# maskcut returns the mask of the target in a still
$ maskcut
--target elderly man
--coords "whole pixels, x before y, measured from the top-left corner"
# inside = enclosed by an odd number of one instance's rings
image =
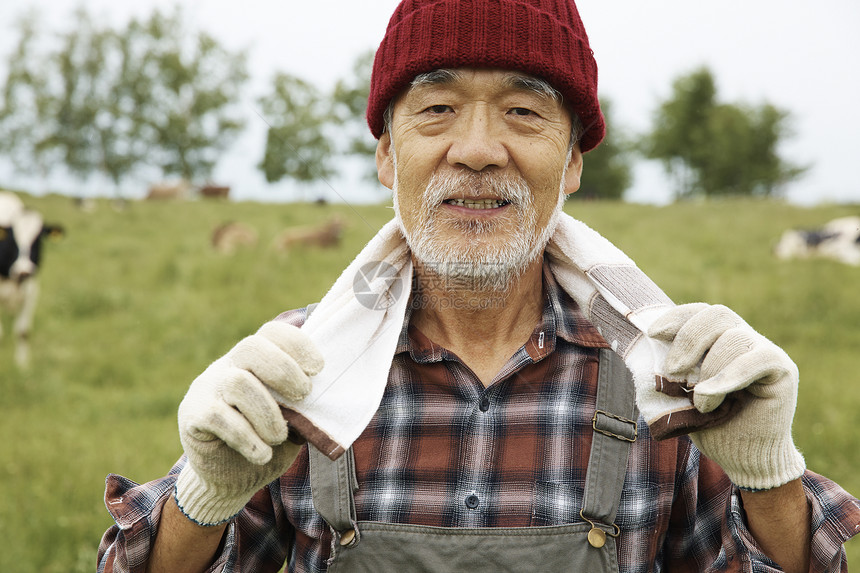
[[[118,524],[106,533],[99,555],[101,571],[278,571],[287,561],[291,571],[777,571],[846,571],[842,544],[860,525],[860,505],[837,485],[808,471],[790,436],[798,385],[796,368],[787,356],[725,307],[696,304],[676,307],[610,244],[560,212],[565,197],[578,189],[584,153],[598,145],[605,131],[596,93],[596,69],[576,7],[571,0],[405,0],[397,9],[375,58],[368,121],[378,139],[378,179],[394,191],[395,218],[356,260],[392,262],[379,305],[361,300],[338,282],[315,310],[289,311],[241,342],[194,381],[179,409],[180,438],[186,453],[166,478],[140,486],[113,475],[107,481],[106,504]],[[401,278],[412,288],[393,288]]]

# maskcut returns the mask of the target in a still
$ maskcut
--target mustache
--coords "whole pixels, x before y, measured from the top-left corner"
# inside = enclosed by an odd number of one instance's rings
[[[425,205],[437,205],[449,199],[456,198],[464,198],[493,197],[517,205],[529,204],[532,199],[532,193],[526,181],[520,176],[516,174],[508,174],[477,172],[454,172],[442,173],[436,172],[428,183],[424,193]]]

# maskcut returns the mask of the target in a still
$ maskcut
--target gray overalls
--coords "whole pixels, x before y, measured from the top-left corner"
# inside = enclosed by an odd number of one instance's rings
[[[310,445],[310,479],[314,507],[331,527],[334,535],[333,549],[328,572],[471,572],[528,571],[600,573],[618,571],[615,538],[621,533],[614,522],[620,501],[630,444],[636,439],[636,417],[633,382],[621,358],[613,350],[600,350],[598,394],[593,422],[594,432],[587,471],[581,516],[584,523],[558,526],[505,528],[446,528],[363,521],[357,521],[354,494],[358,488],[352,448],[334,462]]]

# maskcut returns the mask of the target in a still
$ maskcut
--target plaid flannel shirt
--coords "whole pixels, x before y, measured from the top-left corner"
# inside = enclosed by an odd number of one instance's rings
[[[379,411],[354,446],[359,489],[356,495],[357,519],[447,527],[521,527],[578,523],[592,434],[591,418],[595,408],[598,351],[606,342],[546,272],[543,321],[487,388],[452,352],[436,345],[413,327],[404,327]],[[759,549],[745,525],[740,496],[719,467],[701,455],[686,437],[658,442],[651,440],[647,425],[639,419],[639,438],[630,449],[625,482],[616,522],[622,532],[617,545],[621,573],[729,571],[771,572],[780,570]],[[308,455],[305,448],[285,475],[256,494],[230,525],[212,571],[279,571],[287,561],[291,572],[325,572],[332,532],[313,507],[308,474]],[[119,476],[108,476],[105,502],[117,525],[107,530],[99,550],[99,572],[143,571],[157,527],[162,505],[172,493],[176,476],[186,460],[183,456],[166,477],[141,486]],[[803,481],[812,510],[812,571],[848,571],[842,544],[860,528],[860,504],[831,481],[807,471]],[[300,327],[306,315],[300,308],[279,317]]]

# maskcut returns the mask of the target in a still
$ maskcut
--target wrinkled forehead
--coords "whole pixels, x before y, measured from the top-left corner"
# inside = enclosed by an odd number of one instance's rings
[[[455,85],[464,82],[466,78],[478,76],[484,80],[480,83],[501,89],[528,92],[537,96],[560,103],[564,101],[562,94],[547,81],[541,78],[520,71],[503,69],[467,68],[443,68],[420,74],[413,79],[401,95],[408,93],[413,90],[431,87],[443,87]]]
[[[44,223],[41,215],[33,211],[23,211],[13,222],[12,227],[16,242],[20,246],[29,246],[37,239],[42,230]]]
[[[537,92],[548,97],[561,99],[561,93],[553,87],[548,81],[533,75],[515,70],[487,68],[441,68],[417,75],[412,81],[410,85],[412,87],[423,85],[443,85],[461,81],[467,76],[480,73],[491,76],[498,83],[510,88]]]

